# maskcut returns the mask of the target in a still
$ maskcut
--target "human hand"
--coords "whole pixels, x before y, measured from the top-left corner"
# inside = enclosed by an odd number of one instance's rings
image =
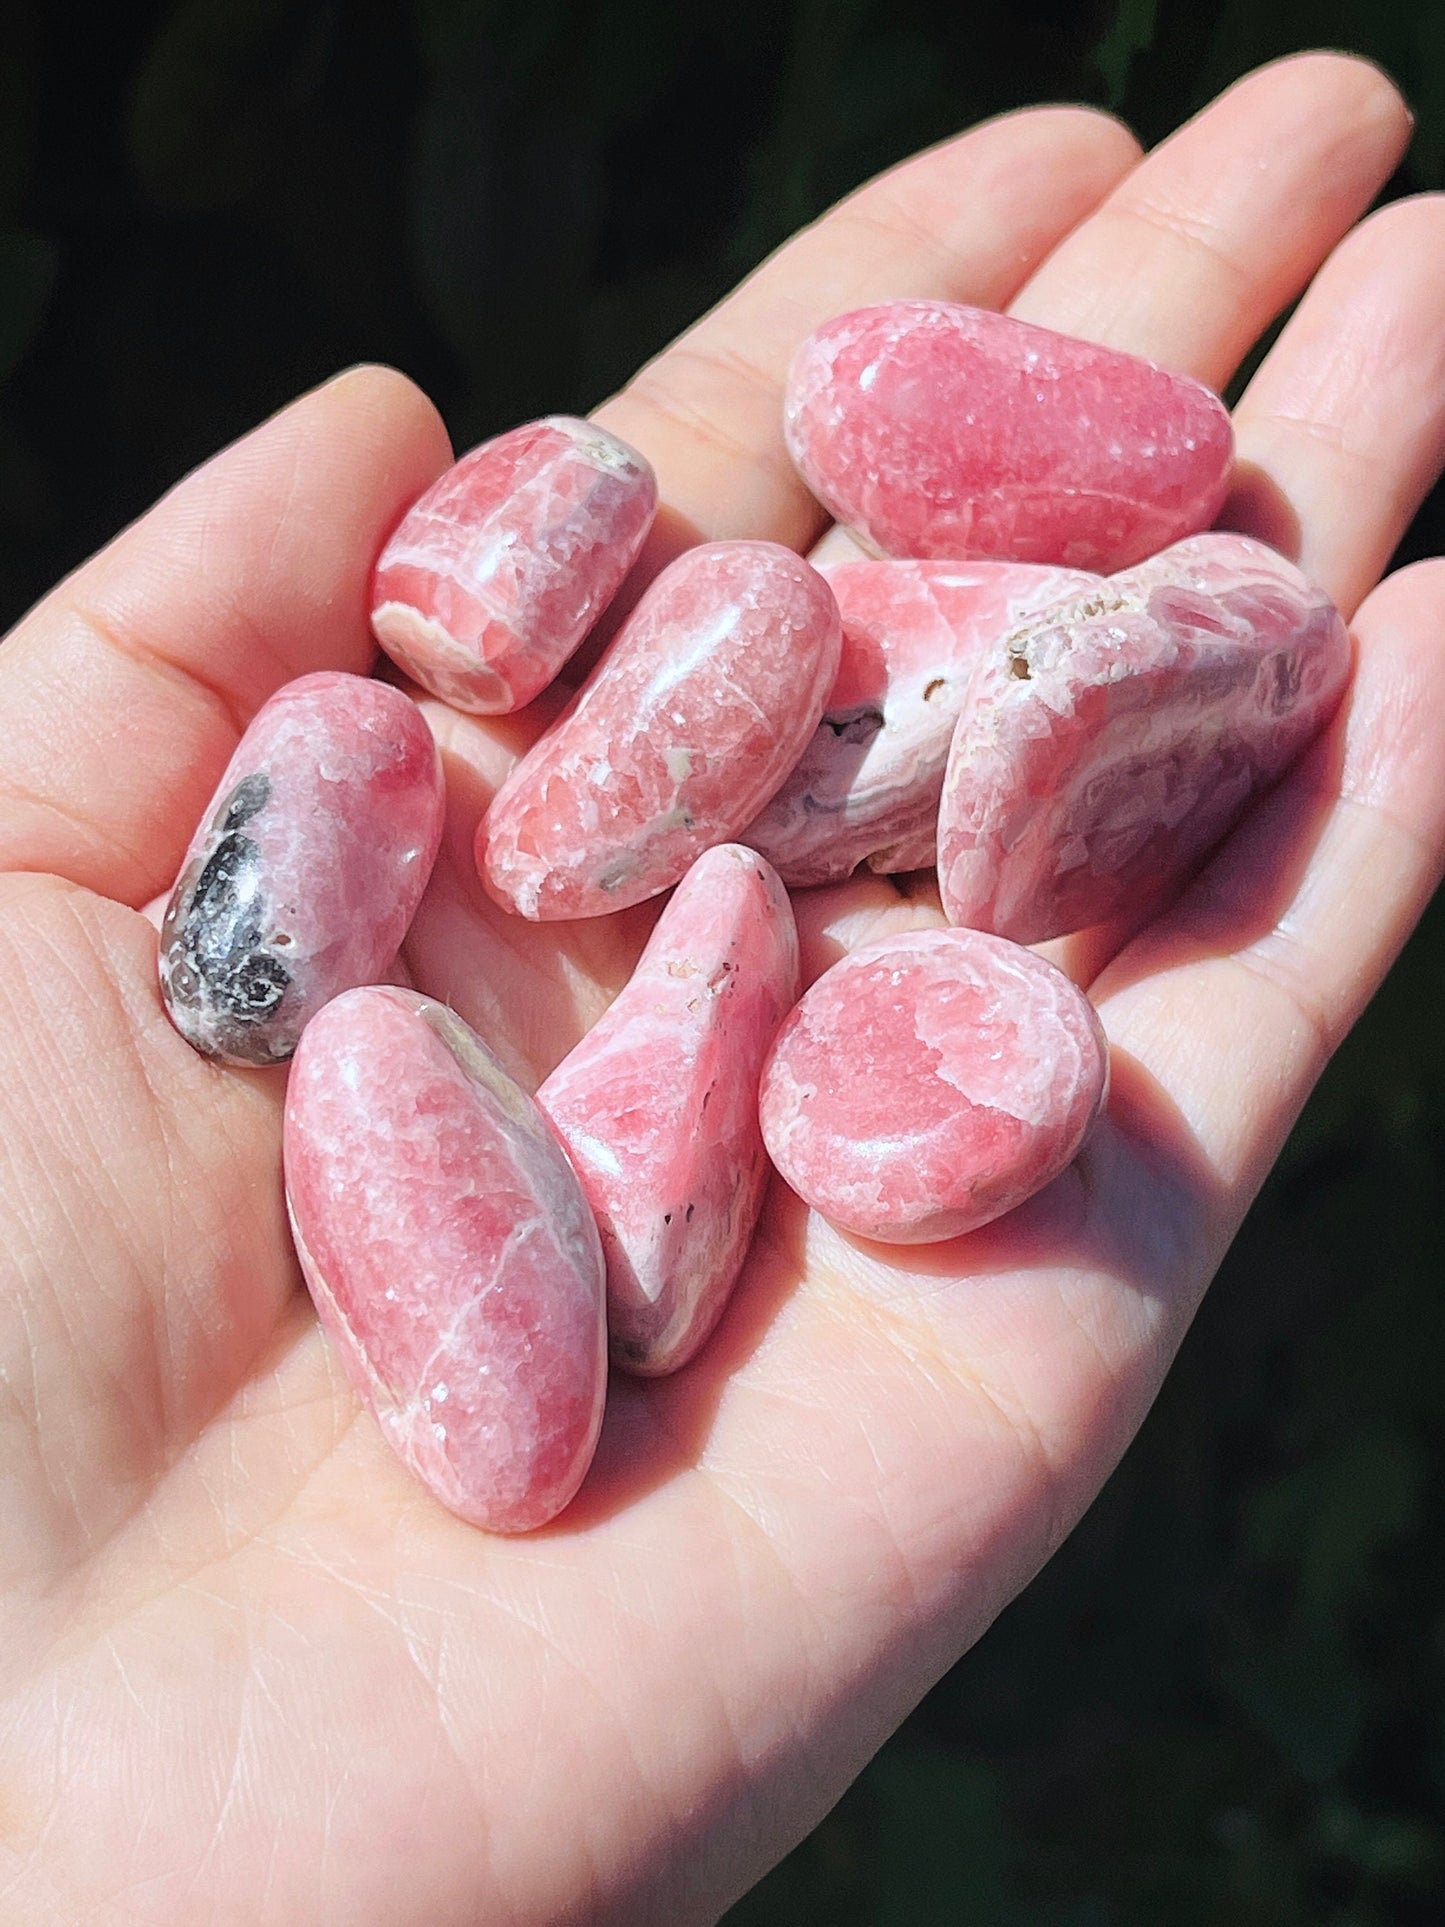
[[[166,888],[241,726],[279,683],[314,668],[366,669],[368,569],[390,525],[450,457],[436,414],[402,378],[359,370],[314,393],[203,468],[31,614],[0,652],[0,1585],[0,1913],[29,1921],[412,1924],[709,1919],[797,1838],[1074,1524],[1136,1429],[1209,1277],[1326,1058],[1369,996],[1437,881],[1445,836],[1445,562],[1375,581],[1445,453],[1445,206],[1422,198],[1350,227],[1395,166],[1409,130],[1394,90],[1362,63],[1316,55],[1253,75],[1142,164],[1122,129],[1082,110],[1037,110],[979,128],[878,181],[788,248],[599,414],[654,461],[669,508],[650,561],[697,537],[766,536],[806,548],[822,523],[781,449],[781,373],[802,334],[842,308],[905,293],[992,304],[1222,384],[1283,306],[1314,283],[1240,403],[1238,523],[1289,546],[1353,619],[1361,665],[1345,715],[1168,914],[1139,934],[1093,933],[1053,951],[1089,987],[1114,1046],[1111,1110],[1076,1167],[1022,1210],[957,1244],[886,1252],[846,1240],[775,1187],[746,1276],[709,1347],[673,1380],[614,1380],[599,1458],[577,1502],[552,1528],[522,1541],[490,1538],[445,1515],[394,1460],[334,1364],[301,1291],[281,1209],[280,1074],[221,1070],[191,1053],[160,1012],[148,902]],[[426,704],[448,762],[450,830],[404,961],[417,986],[449,1001],[532,1081],[555,1063],[626,978],[651,914],[541,928],[503,917],[475,880],[471,833],[488,792],[538,724],[532,714],[485,723]],[[938,918],[934,902],[873,877],[799,898],[811,967],[874,935]]]

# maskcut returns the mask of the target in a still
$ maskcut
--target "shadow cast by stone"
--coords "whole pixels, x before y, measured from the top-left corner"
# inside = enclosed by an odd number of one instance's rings
[[[609,1382],[607,1409],[596,1457],[577,1498],[543,1534],[555,1537],[588,1530],[700,1465],[727,1385],[761,1346],[782,1308],[805,1280],[806,1208],[775,1175],[741,1277],[716,1328],[691,1362],[670,1376],[646,1380],[613,1369]]]
[[[659,914],[662,897],[608,917],[539,925],[508,913],[492,901],[477,875],[473,852],[475,829],[501,773],[493,774],[489,760],[501,726],[523,729],[522,717],[456,722],[457,741],[442,744],[448,810],[441,858],[406,945],[405,956],[419,987],[454,1008],[503,1058],[509,1070],[533,1090],[623,987]]]
[[[1251,461],[1236,462],[1229,495],[1214,527],[1250,536],[1266,543],[1291,561],[1298,562],[1302,545],[1302,530],[1298,515],[1292,504],[1267,471]]]
[[[1160,1303],[1176,1304],[1181,1274],[1203,1281],[1207,1268],[1188,1264],[1188,1254],[1210,1245],[1209,1227],[1223,1212],[1224,1188],[1181,1113],[1155,1079],[1129,1054],[1117,1051],[1112,1056],[1110,1094],[1105,1111],[1077,1157],[1056,1179],[1014,1210],[960,1238],[919,1246],[886,1245],[838,1231],[838,1239],[880,1272],[880,1292],[896,1303],[901,1291],[925,1301],[994,1277],[1064,1272],[1103,1275]]]
[[[1108,997],[1157,972],[1177,969],[1202,958],[1231,956],[1249,948],[1277,929],[1301,887],[1340,792],[1350,698],[1348,694],[1328,729],[1276,785],[1255,800],[1241,821],[1215,849],[1171,903],[1140,929],[1101,972],[1096,989]]]
[[[958,1295],[988,1284],[1057,1291],[1061,1277],[1089,1276],[1154,1303],[1160,1312],[1159,1345],[1172,1348],[1190,1320],[1222,1247],[1226,1192],[1185,1120],[1158,1083],[1133,1057],[1117,1052],[1108,1109],[1081,1154],[1060,1177],[1017,1210],[962,1238],[934,1245],[888,1246],[835,1231],[840,1246],[865,1262],[847,1274],[863,1297],[929,1326],[951,1321]],[[614,1372],[598,1454],[578,1496],[544,1534],[560,1536],[589,1530],[701,1464],[724,1392],[765,1340],[782,1308],[806,1282],[807,1207],[776,1178],[744,1274],[718,1328],[692,1363],[671,1378],[647,1381]],[[1131,1414],[1152,1383],[1153,1350],[1111,1393]]]
[[[593,629],[566,665],[562,676],[574,687],[591,673],[616,634],[654,579],[686,550],[708,539],[696,524],[665,503],[661,503],[639,557]]]

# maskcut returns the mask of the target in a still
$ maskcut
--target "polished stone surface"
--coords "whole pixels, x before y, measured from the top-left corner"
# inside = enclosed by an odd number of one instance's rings
[[[308,1018],[339,993],[389,971],[429,878],[443,828],[444,788],[436,747],[419,708],[402,693],[373,679],[322,671],[285,685],[257,713],[234,753],[191,846],[164,917],[159,956],[161,989],[173,1023],[199,1051],[226,1062],[261,1066],[289,1057]]]
[[[1252,796],[1274,783],[1329,720],[1349,679],[1351,650],[1344,624],[1328,598],[1278,553],[1241,535],[1214,532],[1192,538],[1013,632],[977,669],[952,744],[939,819],[939,880],[949,920],[1030,944],[1162,902],[1236,822]]]
[[[806,482],[828,510],[882,555],[947,559],[997,557],[1112,573],[1211,523],[1225,498],[1232,460],[1232,428],[1222,402],[1203,385],[1142,360],[996,314],[940,301],[904,300],[839,315],[808,338],[794,359],[786,388],[785,427],[789,448]]]
[[[677,1369],[699,1349],[720,1316],[749,1246],[769,1171],[758,1122],[758,1084],[765,1053],[797,993],[798,941],[787,893],[769,865],[753,851],[730,843],[709,850],[693,865],[662,913],[632,978],[597,1024],[542,1085],[537,1099],[562,1134],[596,1216],[607,1262],[609,1326],[615,1362],[633,1371],[656,1375]]]
[[[839,604],[844,638],[839,671],[821,723],[782,787],[741,837],[768,857],[790,887],[839,881],[862,863],[883,874],[932,866],[935,861],[938,806],[953,730],[974,665],[993,642],[1039,608],[1090,588],[1098,579],[1082,572],[1022,563],[868,560],[820,566]]]
[[[384,987],[357,990],[333,1002],[308,1026],[290,1071],[285,1122],[286,1191],[296,1248],[321,1321],[389,1443],[442,1505],[474,1524],[505,1533],[535,1529],[566,1507],[587,1472],[600,1426],[605,1386],[604,1278],[597,1229],[566,1154],[535,1102],[505,1074],[477,1036],[446,1007],[409,991]]]
[[[606,607],[641,549],[656,509],[656,481],[646,459],[616,437],[584,420],[558,415],[523,425],[474,449],[450,468],[413,505],[384,546],[372,587],[372,627],[387,653],[425,688],[466,712],[502,713],[526,704],[552,681]]]
[[[575,703],[540,739],[503,784],[478,828],[476,852],[484,882],[501,905],[527,918],[545,920],[593,916],[633,904],[675,885],[705,848],[736,836],[784,781],[816,727],[840,660],[840,623],[835,599],[820,575],[792,551],[768,542],[728,541],[691,548],[664,570],[640,601]]]
[[[1028,950],[968,929],[933,929],[879,940],[850,954],[819,978],[784,1022],[764,1070],[760,1114],[767,1148],[780,1173],[805,1201],[848,1232],[887,1242],[933,1242],[968,1232],[1017,1206],[1063,1170],[1076,1154],[1105,1099],[1108,1050],[1090,1003],[1062,973]]]

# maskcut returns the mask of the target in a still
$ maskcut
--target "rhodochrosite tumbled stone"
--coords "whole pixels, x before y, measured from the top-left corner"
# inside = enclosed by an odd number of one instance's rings
[[[656,481],[645,459],[621,440],[583,420],[556,415],[512,430],[465,455],[420,497],[391,536],[379,560],[373,586],[373,629],[388,654],[429,690],[461,709],[479,713],[505,713],[528,702],[553,679],[607,605],[642,546],[656,508]]]
[[[161,987],[171,1020],[196,1049],[227,1062],[259,1066],[288,1058],[308,1018],[339,992],[376,979],[391,966],[430,876],[442,829],[445,788],[434,742],[418,707],[393,687],[353,675],[323,671],[287,684],[262,707],[242,737],[189,850],[164,918],[159,957]]]
[[[1277,779],[1330,718],[1349,678],[1350,648],[1344,624],[1328,598],[1276,552],[1243,536],[1215,532],[1193,538],[1015,631],[976,669],[952,744],[939,820],[939,879],[949,920],[1031,943],[1097,923],[1176,886],[1233,824],[1251,796]]]
[[[595,1224],[561,1143],[532,1100],[507,1076],[476,1035],[446,1007],[408,991],[376,986],[335,999],[306,1029],[290,1072],[285,1119],[286,1192],[297,1252],[321,1321],[390,1444],[442,1504],[472,1523],[506,1533],[529,1530],[554,1517],[574,1495],[592,1458],[603,1409],[605,1374],[604,1267]]]
[[[477,861],[489,890],[503,905],[528,918],[544,920],[594,916],[641,901],[675,884],[703,849],[736,835],[782,783],[819,721],[839,664],[840,624],[836,603],[824,580],[793,551],[769,542],[731,541],[695,546],[662,572],[638,604],[573,707],[544,734],[499,790],[477,831]]]
[[[1060,971],[1021,947],[974,931],[935,929],[879,940],[851,953],[817,980],[783,1024],[764,1070],[760,1111],[767,1148],[783,1177],[803,1199],[846,1230],[890,1243],[933,1242],[969,1231],[1013,1208],[1056,1176],[1073,1158],[1106,1097],[1108,1050],[1090,1003]]]
[[[614,1358],[632,1370],[653,1374],[674,1370],[695,1353],[717,1321],[746,1254],[766,1183],[767,1165],[758,1122],[758,1086],[764,1054],[797,992],[798,946],[788,895],[770,866],[754,852],[734,844],[714,847],[693,865],[660,918],[632,979],[603,1017],[545,1082],[537,1098],[566,1141],[599,1225],[608,1272],[608,1315]]]
[[[938,805],[952,734],[972,668],[982,651],[1031,612],[1096,585],[1100,578],[1056,567],[997,562],[859,561],[821,567],[839,605],[844,632],[840,668],[821,722],[789,778],[744,833],[744,840],[767,856],[787,884],[797,887],[836,881],[865,861],[877,872],[894,872],[933,865]]]
[[[808,485],[830,512],[883,554],[932,558],[997,557],[1111,572],[1211,523],[1225,498],[1233,452],[1228,413],[1210,389],[1139,359],[978,309],[936,301],[890,301],[839,316],[811,335],[795,356],[787,386],[784,417],[788,447]]]

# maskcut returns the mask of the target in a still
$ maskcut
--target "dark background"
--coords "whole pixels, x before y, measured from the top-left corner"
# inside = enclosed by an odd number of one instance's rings
[[[397,362],[436,396],[460,446],[531,414],[590,407],[792,229],[877,168],[990,112],[1047,97],[1107,102],[1154,140],[1259,59],[1318,43],[1371,53],[1401,82],[1419,117],[1414,149],[1392,192],[1440,184],[1445,163],[1445,4],[1440,0],[978,0],[948,8],[921,0],[504,0],[4,0],[0,7],[0,626],[189,466],[307,384],[363,357]],[[730,1915],[731,1927],[1137,1927],[1406,1927],[1445,1919],[1445,1561],[1441,1473],[1445,1426],[1445,918],[1437,906],[1321,1087],[1242,1235],[1141,1438],[1089,1517],[1048,1571],[934,1693],[812,1838]],[[1439,492],[1406,542],[1409,555],[1445,548]]]

